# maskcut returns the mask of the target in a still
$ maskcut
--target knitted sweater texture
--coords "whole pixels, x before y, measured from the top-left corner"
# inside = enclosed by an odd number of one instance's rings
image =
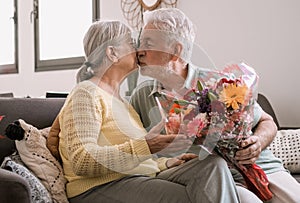
[[[158,172],[165,169],[165,163],[168,158],[162,158],[154,160],[144,137],[146,134],[138,115],[131,106],[131,105],[114,97],[100,88],[90,81],[85,81],[78,84],[69,95],[59,115],[59,119],[61,131],[59,135],[59,150],[62,158],[65,177],[68,181],[66,186],[67,194],[69,198],[80,194],[95,186],[116,180],[129,175],[137,174],[150,176],[154,176]]]

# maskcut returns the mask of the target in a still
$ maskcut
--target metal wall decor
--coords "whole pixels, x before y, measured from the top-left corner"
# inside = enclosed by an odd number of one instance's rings
[[[147,10],[151,11],[162,7],[176,7],[177,1],[178,0],[121,0],[121,6],[123,13],[124,16],[127,20],[129,24],[133,29],[140,30],[143,24],[143,12],[147,11]]]

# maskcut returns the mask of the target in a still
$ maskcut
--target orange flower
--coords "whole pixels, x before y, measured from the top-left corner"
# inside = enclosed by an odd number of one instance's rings
[[[224,87],[220,94],[220,100],[225,103],[227,108],[230,107],[231,107],[235,110],[239,108],[239,104],[244,104],[245,100],[245,97],[248,89],[246,85],[238,86],[238,85],[234,83],[231,83]]]
[[[169,114],[175,113],[178,111],[175,111],[181,108],[181,106],[179,104],[175,103],[174,103],[171,108],[169,112]]]

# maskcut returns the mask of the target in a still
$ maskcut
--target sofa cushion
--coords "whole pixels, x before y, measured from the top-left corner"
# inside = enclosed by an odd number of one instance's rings
[[[0,135],[0,164],[2,163],[5,157],[10,155],[16,151],[15,142],[2,135]]]
[[[273,152],[276,157],[280,158],[283,162],[284,167],[290,171],[292,173],[300,173],[300,152],[299,148],[300,144],[300,129],[291,129],[289,130],[280,130],[278,131],[276,136],[272,143],[270,144],[269,149]]]
[[[8,124],[13,122],[18,119],[22,119],[29,123],[33,124],[39,129],[51,126],[53,122],[64,103],[65,99],[63,98],[0,98],[0,115],[5,115],[4,119],[0,123],[0,135],[4,135],[5,130]]]
[[[67,203],[68,201],[66,196],[65,189],[66,180],[63,174],[63,170],[59,162],[54,158],[49,150],[46,145],[46,140],[49,133],[50,127],[46,128],[40,130],[32,125],[27,123],[23,120],[19,119],[20,124],[25,132],[24,138],[20,141],[16,140],[16,147],[20,156],[22,160],[31,171],[39,178],[50,193],[54,202]]]
[[[14,141],[11,140],[0,134],[0,164],[1,164],[4,158],[9,155],[16,151],[15,145]],[[6,115],[0,115],[0,124],[1,122],[1,121],[5,119]]]
[[[59,151],[59,135],[58,137],[60,130],[59,121],[59,117],[57,116],[52,125],[50,129],[50,130],[49,134],[47,138],[46,145],[50,151],[53,156],[61,163],[62,163]]]

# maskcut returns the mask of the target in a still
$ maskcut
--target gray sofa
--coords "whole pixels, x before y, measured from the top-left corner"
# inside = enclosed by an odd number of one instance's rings
[[[8,124],[18,119],[22,119],[28,123],[31,124],[40,129],[51,126],[55,118],[62,106],[65,100],[64,98],[0,98],[0,116],[5,114],[5,116],[0,123],[0,135],[4,135],[5,129]],[[0,169],[0,203],[30,203],[31,201],[28,183],[22,178],[18,175],[9,171],[4,169]],[[0,143],[0,163],[2,163],[4,157],[9,155],[13,153],[16,149],[14,142],[7,138],[1,136]]]
[[[64,102],[65,98],[0,98],[0,116],[5,114],[5,116],[0,123],[0,135],[4,135],[4,131],[8,124],[13,122],[15,120],[20,118],[29,123],[40,129],[51,126],[55,118],[62,106]],[[0,202],[3,203],[9,202],[11,203],[16,202],[21,203],[30,202],[30,198],[28,184],[19,176],[7,170],[0,169]],[[5,137],[1,136],[0,143],[0,163],[2,163],[4,157],[11,154],[16,150],[14,142]],[[271,106],[267,99],[264,97],[259,97],[258,100],[261,105],[266,111],[272,115],[278,125],[278,122]],[[300,174],[293,174],[293,175],[300,183]]]

